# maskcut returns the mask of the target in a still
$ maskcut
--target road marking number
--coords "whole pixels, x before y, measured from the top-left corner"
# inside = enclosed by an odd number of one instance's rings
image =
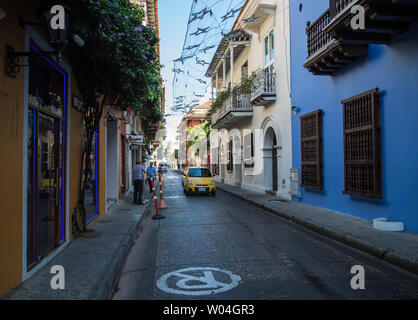
[[[230,290],[238,285],[241,277],[232,273],[231,271],[208,267],[190,267],[168,273],[159,278],[156,284],[159,289],[172,294],[189,295],[208,295],[223,292]]]

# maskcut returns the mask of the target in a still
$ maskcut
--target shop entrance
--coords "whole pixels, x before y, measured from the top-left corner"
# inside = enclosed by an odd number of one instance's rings
[[[64,155],[65,137],[65,106],[64,102],[65,74],[49,61],[44,60],[31,64],[29,72],[28,138],[27,213],[27,264],[29,268],[35,265],[46,255],[65,241],[65,220],[64,207],[65,203],[64,178],[65,159]],[[33,45],[31,50],[37,50]]]

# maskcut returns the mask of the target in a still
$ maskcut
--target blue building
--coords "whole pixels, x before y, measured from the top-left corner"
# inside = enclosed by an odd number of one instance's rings
[[[406,231],[418,233],[418,33],[418,1],[402,0],[397,1],[375,0],[303,0],[296,2],[291,1],[290,9],[292,108],[292,165],[301,171],[301,193],[294,200],[356,216],[370,221],[379,216],[390,220],[403,222]],[[351,7],[360,4],[364,8],[365,28],[353,29],[351,22],[362,22],[352,18],[361,17],[361,10],[351,14]]]

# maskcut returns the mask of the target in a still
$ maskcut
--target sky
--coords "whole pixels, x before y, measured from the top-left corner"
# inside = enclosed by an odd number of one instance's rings
[[[162,74],[166,90],[166,112],[167,128],[166,135],[168,141],[175,141],[177,127],[184,113],[175,113],[173,109],[187,111],[192,107],[208,101],[211,96],[210,79],[205,77],[208,66],[224,34],[229,32],[245,0],[159,0],[159,13],[160,35]],[[175,87],[173,90],[173,77]]]
[[[173,104],[173,93],[172,89],[173,73],[173,60],[177,59],[181,54],[187,27],[187,22],[189,17],[191,5],[193,0],[159,0],[159,18],[160,30],[161,62],[163,66],[162,75],[166,89],[166,114],[172,114],[170,109]],[[167,141],[175,141],[177,127],[182,117],[182,113],[176,116],[167,116]]]

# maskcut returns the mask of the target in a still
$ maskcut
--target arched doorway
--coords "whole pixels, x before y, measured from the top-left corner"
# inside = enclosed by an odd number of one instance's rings
[[[264,174],[265,190],[274,192],[274,193],[278,191],[278,174],[277,151],[277,139],[276,134],[273,128],[269,127],[266,131],[264,138],[264,149],[263,147],[264,155],[263,154],[264,162]]]

